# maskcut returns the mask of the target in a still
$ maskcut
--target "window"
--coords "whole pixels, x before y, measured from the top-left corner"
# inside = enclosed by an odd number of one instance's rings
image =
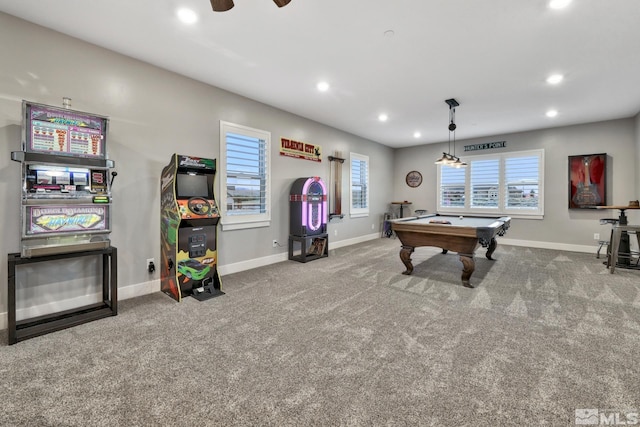
[[[544,149],[527,151],[469,157],[464,159],[469,164],[467,168],[456,168],[444,165],[438,165],[438,211],[444,213],[460,214],[465,213],[471,214],[504,215],[525,218],[540,218],[544,215],[543,202],[543,171]]]
[[[220,171],[219,171],[222,193],[218,200],[223,230],[232,230],[237,229],[269,226],[270,220],[270,175],[269,171],[270,163],[270,136],[269,132],[221,121],[220,128],[221,154]]]
[[[439,200],[439,206],[446,207],[450,207],[463,208],[465,203],[465,169],[461,168],[445,167],[440,168],[441,178],[441,182]]]
[[[350,153],[350,174],[351,176],[350,197],[351,202],[350,217],[361,217],[368,216],[369,212],[369,157],[354,153]]]

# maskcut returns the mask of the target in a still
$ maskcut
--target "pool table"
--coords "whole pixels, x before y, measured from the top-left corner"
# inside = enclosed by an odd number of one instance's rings
[[[460,260],[463,264],[462,277],[462,284],[466,287],[473,288],[469,280],[475,268],[474,253],[476,249],[480,245],[487,248],[486,257],[493,260],[491,256],[497,247],[496,236],[503,236],[510,226],[510,217],[493,218],[487,217],[459,216],[450,216],[434,214],[429,215],[391,220],[392,231],[396,233],[402,244],[399,257],[407,269],[402,273],[408,275],[414,270],[411,261],[411,254],[417,246],[432,246],[442,248],[444,253],[450,250],[458,253]]]

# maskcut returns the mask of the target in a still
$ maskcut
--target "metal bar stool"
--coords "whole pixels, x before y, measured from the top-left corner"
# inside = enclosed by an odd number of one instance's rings
[[[388,212],[383,215],[383,218],[381,230],[381,237],[385,237],[389,238],[393,237],[393,232],[391,227],[391,223],[390,221],[396,218],[395,214],[392,212]]]
[[[615,225],[613,229],[610,247],[611,247],[611,253],[609,265],[610,273],[613,274],[618,261],[619,255],[623,255],[631,261],[632,252],[629,249],[629,253],[620,253],[620,244],[623,232],[635,232],[640,247],[640,225]],[[640,261],[640,257],[636,262],[636,267]]]
[[[600,224],[605,225],[610,224],[612,227],[610,233],[610,239],[608,240],[603,239],[598,241],[599,246],[598,246],[596,258],[600,259],[600,253],[603,246],[607,245],[607,255],[609,260],[610,250],[610,242],[611,236],[613,232],[613,226],[620,221],[616,218],[604,218],[600,220]]]

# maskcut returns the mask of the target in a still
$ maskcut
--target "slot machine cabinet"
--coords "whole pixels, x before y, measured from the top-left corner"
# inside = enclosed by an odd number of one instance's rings
[[[12,160],[22,163],[21,256],[27,258],[92,250],[102,250],[110,247],[111,217],[111,186],[109,180],[109,169],[114,167],[114,161],[107,159],[106,151],[108,118],[89,113],[24,101],[22,102],[23,124],[22,129],[23,151],[11,153]]]
[[[320,177],[309,177],[307,178],[298,178],[291,186],[289,201],[290,205],[289,259],[304,262],[323,257],[328,255],[328,245],[327,222],[328,215],[327,206],[327,193],[326,186]]]
[[[218,208],[215,200],[213,188],[216,170],[216,160],[184,155],[173,154],[170,162],[162,171],[161,182],[161,291],[180,302],[184,297],[191,296],[202,301],[224,294],[221,290],[221,281],[218,273],[217,226],[220,219]]]
[[[70,109],[70,98],[64,98],[63,108],[26,101],[22,101],[22,151],[11,152],[11,160],[21,163],[21,203],[20,208],[21,252],[8,254],[8,286],[7,311],[9,344],[102,318],[117,315],[117,248],[111,246],[111,183],[116,172],[109,181],[109,170],[116,165],[107,156],[107,134],[109,119],[103,116]],[[74,307],[30,318],[16,319],[17,299],[26,295],[19,288],[33,277],[37,280],[40,275],[31,275],[25,270],[17,281],[18,272],[23,268],[38,269],[45,263],[62,263],[70,259],[74,261],[98,257],[102,263],[102,301]],[[68,271],[75,276],[77,271]]]

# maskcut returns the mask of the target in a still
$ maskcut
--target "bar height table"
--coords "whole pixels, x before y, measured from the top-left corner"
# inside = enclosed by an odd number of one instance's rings
[[[408,206],[412,204],[412,202],[405,201],[403,202],[391,202],[392,205],[399,205],[400,207],[400,218],[404,217],[403,216],[403,208],[404,206]]]
[[[619,248],[620,255],[616,267],[625,268],[630,268],[630,242],[628,233],[622,230]],[[625,211],[628,210],[636,210],[640,209],[640,206],[634,205],[610,205],[606,206],[597,206],[597,209],[614,209],[619,210],[619,225],[628,225],[628,220]]]

